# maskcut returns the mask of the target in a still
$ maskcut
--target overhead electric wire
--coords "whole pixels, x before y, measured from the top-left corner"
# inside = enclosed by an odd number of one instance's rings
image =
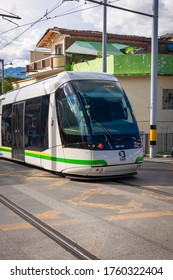
[[[4,9],[0,8],[0,10],[4,11],[5,12],[9,13],[9,14],[17,17],[15,14],[8,11]]]
[[[62,4],[62,3],[60,0],[59,2],[56,6],[56,8],[51,8],[53,9],[49,12],[45,11],[47,12],[40,18],[36,21],[32,23],[29,27],[17,36],[7,43],[7,44],[0,48],[0,51],[6,47],[17,39],[21,36],[36,24],[41,21],[45,16],[46,18],[48,14],[49,14],[57,8],[61,6]]]
[[[50,19],[51,19],[64,16],[72,14],[86,10],[87,10],[98,7],[99,6],[100,6],[100,4],[98,5],[97,3],[97,5],[90,7],[78,10],[72,12],[68,12],[68,11],[62,14],[57,15],[51,18],[47,18]]]
[[[40,22],[43,22],[47,20],[51,20],[55,18],[64,16],[76,13],[87,10],[95,8],[101,5],[99,4],[98,6],[98,4],[91,7],[80,9],[81,10],[71,11],[73,10],[80,7],[85,5],[86,4],[83,4],[79,5],[79,6],[66,11],[66,12],[63,13],[63,11],[61,14],[51,17],[46,18],[48,17],[45,18],[47,19],[41,19]],[[30,22],[32,23],[28,23],[15,27],[14,27],[1,33],[0,32],[0,36],[4,34],[19,28],[21,28],[28,25],[31,25],[35,22]]]
[[[49,14],[59,7],[59,6],[63,4],[62,1],[59,1],[49,12]]]

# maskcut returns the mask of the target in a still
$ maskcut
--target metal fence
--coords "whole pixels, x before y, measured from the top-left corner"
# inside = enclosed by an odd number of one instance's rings
[[[157,133],[156,151],[157,153],[162,154],[171,154],[171,152],[173,148],[173,133]],[[150,149],[150,138],[149,134],[141,133],[141,135],[143,142],[144,153],[149,153]]]

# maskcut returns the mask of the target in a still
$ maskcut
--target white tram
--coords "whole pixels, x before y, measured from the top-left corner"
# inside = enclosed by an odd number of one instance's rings
[[[124,91],[116,78],[112,75],[104,73],[80,72],[62,72],[62,73],[31,85],[12,91],[0,96],[0,157],[20,161],[54,171],[68,177],[74,176],[80,178],[113,177],[119,175],[128,175],[136,173],[143,160],[143,151],[137,124],[127,97]]]

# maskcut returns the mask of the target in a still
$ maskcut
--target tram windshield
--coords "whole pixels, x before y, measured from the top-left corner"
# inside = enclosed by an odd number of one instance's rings
[[[82,81],[75,81],[74,83],[81,98],[86,112],[86,114],[90,121],[91,129],[94,142],[103,143],[104,148],[131,148],[135,146],[133,145],[139,146],[140,144],[139,133],[137,123],[133,114],[131,106],[126,95],[121,87],[119,82],[99,80],[91,81],[84,80]]]
[[[59,115],[63,137],[66,142],[75,144],[76,143],[102,143],[105,149],[128,148],[134,147],[134,141],[140,142],[138,127],[129,102],[128,99],[120,85],[119,82],[99,80],[79,80],[74,82],[71,84],[65,84],[57,96],[57,110]]]

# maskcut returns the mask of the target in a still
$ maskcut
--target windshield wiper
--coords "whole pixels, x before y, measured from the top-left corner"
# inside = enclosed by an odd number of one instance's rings
[[[96,122],[95,123],[100,125],[103,129],[105,131],[110,143],[112,143],[116,145],[117,143],[117,141],[115,141],[110,132],[103,124],[104,123],[99,122],[95,120],[92,120],[92,122]]]

